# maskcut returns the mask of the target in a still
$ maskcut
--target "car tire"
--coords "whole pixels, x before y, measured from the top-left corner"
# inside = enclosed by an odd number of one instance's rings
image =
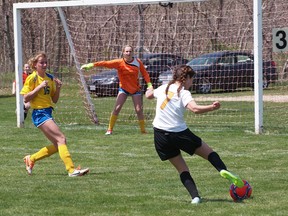
[[[263,76],[263,84],[262,82],[263,89],[267,89],[269,87],[270,83],[269,78],[268,78],[265,76]],[[252,87],[253,91],[254,89],[254,82],[251,87]]]
[[[205,94],[211,93],[212,86],[209,80],[207,79],[201,79],[198,83],[196,87],[196,93]]]
[[[269,83],[269,78],[265,75],[263,75],[263,89],[265,89],[269,87],[270,81]]]

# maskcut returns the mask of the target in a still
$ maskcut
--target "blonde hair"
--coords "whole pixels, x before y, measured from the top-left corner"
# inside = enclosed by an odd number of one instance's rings
[[[134,48],[130,45],[125,45],[122,49],[122,53],[124,53],[125,49],[128,47],[129,47],[133,50],[131,51],[134,52]]]
[[[46,58],[47,60],[47,55],[43,52],[39,52],[38,54],[28,60],[28,64],[29,64],[31,69],[36,70],[35,66],[37,62],[39,59],[39,58],[43,57],[41,58]]]

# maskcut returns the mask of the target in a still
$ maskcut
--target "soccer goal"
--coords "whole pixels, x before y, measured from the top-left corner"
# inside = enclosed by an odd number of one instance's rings
[[[120,58],[122,47],[128,44],[134,47],[137,55],[144,63],[153,80],[154,88],[170,79],[169,70],[175,65],[189,62],[203,54],[212,53],[220,51],[239,52],[231,57],[222,58],[215,66],[219,68],[219,73],[203,78],[196,89],[191,89],[194,98],[201,104],[208,104],[215,100],[222,101],[222,110],[201,115],[187,114],[188,124],[206,127],[213,122],[214,126],[243,126],[261,134],[263,126],[263,85],[267,82],[270,88],[280,81],[275,79],[264,80],[263,74],[257,71],[264,71],[262,62],[275,60],[268,43],[262,50],[262,35],[271,36],[267,29],[271,28],[271,23],[264,23],[265,28],[262,33],[262,18],[261,1],[257,1],[247,4],[240,1],[225,3],[201,0],[172,0],[168,1],[144,0],[114,0],[110,1],[90,0],[63,1],[24,3],[15,3],[13,8],[14,18],[15,59],[17,89],[21,88],[22,79],[21,72],[22,65],[33,55],[38,51],[45,51],[49,58],[49,72],[62,79],[64,84],[61,96],[56,108],[55,117],[59,123],[70,125],[80,125],[99,124],[106,127],[108,123],[110,114],[114,106],[118,88],[118,81],[117,72],[103,68],[95,68],[87,73],[80,70],[80,65],[90,62]],[[129,97],[119,116],[117,123],[125,127],[138,128],[136,116],[132,101]],[[149,101],[143,98],[145,116],[147,126],[151,125],[155,112],[155,101]],[[16,97],[17,105],[17,127],[24,127],[23,102],[18,90]],[[239,75],[231,67],[235,62],[245,68],[251,67]],[[152,54],[166,54],[163,58]],[[254,15],[248,12],[254,9]],[[252,55],[243,55],[244,52]]]

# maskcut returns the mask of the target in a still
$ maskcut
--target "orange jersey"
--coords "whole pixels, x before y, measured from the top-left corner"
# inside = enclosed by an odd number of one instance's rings
[[[27,77],[30,75],[26,73],[24,71],[22,74],[22,78],[23,86],[25,82]],[[16,83],[16,80],[12,81],[15,83]]]
[[[29,74],[23,72],[22,74],[22,78],[23,84],[25,83],[26,79],[29,75]]]
[[[150,81],[150,77],[143,64],[139,59],[134,58],[132,62],[128,63],[122,58],[123,59],[118,59],[107,61],[102,61],[94,62],[94,67],[100,66],[104,67],[117,69],[118,73],[119,81],[119,87],[122,88],[131,94],[133,94],[141,90],[141,87],[139,83],[139,78],[140,72],[147,83],[151,82]]]

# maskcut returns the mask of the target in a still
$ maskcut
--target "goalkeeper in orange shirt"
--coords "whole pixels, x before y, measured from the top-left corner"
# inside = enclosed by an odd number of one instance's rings
[[[144,119],[142,98],[141,87],[139,83],[139,74],[141,73],[145,80],[147,84],[148,88],[153,88],[150,79],[149,75],[140,59],[134,57],[133,49],[130,45],[126,45],[122,50],[123,54],[123,58],[107,61],[100,61],[92,63],[82,65],[81,68],[83,70],[88,70],[94,67],[98,67],[100,66],[104,67],[117,69],[118,73],[119,81],[119,91],[116,100],[115,106],[110,117],[109,125],[107,130],[106,135],[111,135],[115,124],[119,114],[128,96],[132,96],[133,101],[135,110],[138,118],[141,133],[146,133],[145,127],[145,123]]]

